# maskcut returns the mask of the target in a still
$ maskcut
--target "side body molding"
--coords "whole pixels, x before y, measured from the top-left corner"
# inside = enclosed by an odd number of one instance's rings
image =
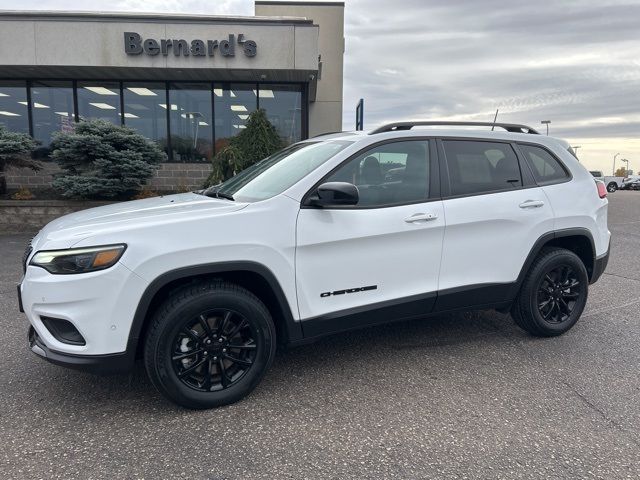
[[[302,343],[310,342],[320,337],[336,333],[393,321],[424,317],[445,312],[495,308],[507,312],[519,291],[526,274],[534,260],[547,243],[566,237],[583,237],[589,241],[593,255],[592,268],[588,270],[590,281],[594,283],[606,264],[598,270],[595,266],[595,244],[591,234],[587,228],[572,228],[548,232],[540,237],[533,245],[524,263],[516,280],[508,283],[468,285],[415,296],[402,298],[341,311],[302,320],[305,338]]]

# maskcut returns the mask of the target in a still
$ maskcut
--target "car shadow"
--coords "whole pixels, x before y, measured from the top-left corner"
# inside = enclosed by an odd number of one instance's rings
[[[291,348],[280,348],[269,372],[254,393],[240,403],[245,404],[268,402],[269,396],[274,394],[287,398],[295,398],[297,392],[316,389],[323,377],[348,372],[354,373],[360,369],[375,368],[378,362],[401,364],[406,356],[419,352],[428,363],[431,355],[437,355],[442,349],[465,348],[467,343],[475,347],[485,342],[513,342],[513,336],[526,336],[513,325],[509,316],[492,311],[448,314],[386,324],[333,335],[309,344]],[[33,402],[33,391],[42,398],[36,399],[42,406],[55,406],[55,410],[66,411],[71,408],[91,411],[93,415],[108,415],[115,412],[141,410],[146,415],[174,415],[185,410],[163,399],[147,378],[142,362],[138,361],[130,374],[100,376],[61,368],[33,358],[26,364],[23,374],[35,378],[35,389],[29,391]]]

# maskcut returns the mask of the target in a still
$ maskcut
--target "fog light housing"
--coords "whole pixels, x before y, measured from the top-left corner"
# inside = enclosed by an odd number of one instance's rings
[[[87,344],[85,340],[75,326],[68,320],[45,316],[41,316],[40,318],[43,324],[55,339],[62,343],[73,345],[78,345],[83,346]]]

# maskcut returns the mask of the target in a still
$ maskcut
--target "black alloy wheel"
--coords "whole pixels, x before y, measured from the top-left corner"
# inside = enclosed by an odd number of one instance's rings
[[[543,277],[537,292],[538,310],[544,321],[557,324],[564,322],[569,318],[575,307],[580,295],[580,283],[577,273],[568,265],[562,265],[551,270]]]
[[[191,284],[174,291],[155,312],[145,337],[144,356],[146,369],[153,384],[166,398],[186,408],[199,409],[211,408],[233,403],[245,397],[259,384],[275,357],[276,345],[276,330],[269,310],[253,293],[237,285],[220,280],[211,280]]]
[[[193,389],[206,392],[222,390],[236,383],[249,371],[255,360],[256,348],[255,335],[246,319],[240,313],[226,309],[216,309],[201,314],[184,325],[174,338],[172,360],[175,373],[184,384]]]
[[[560,247],[545,247],[533,262],[525,276],[511,309],[511,313],[517,325],[532,335],[546,337],[561,335],[573,327],[580,317],[585,307],[588,295],[589,276],[584,263],[574,252]]]

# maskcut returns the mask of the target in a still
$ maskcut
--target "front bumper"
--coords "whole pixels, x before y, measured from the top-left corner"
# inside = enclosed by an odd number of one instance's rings
[[[610,243],[606,253],[600,256],[595,258],[593,270],[589,283],[592,284],[598,281],[601,276],[604,272],[608,264],[610,253]]]
[[[146,284],[141,278],[119,263],[108,269],[96,272],[73,275],[54,275],[39,267],[28,266],[18,292],[25,315],[37,334],[39,341],[51,354],[48,358],[60,354],[71,358],[86,357],[90,358],[125,354],[129,349],[129,335],[134,313]],[[51,329],[50,319],[67,322],[72,325],[84,342],[66,341],[65,336]]]
[[[29,346],[32,352],[41,358],[53,364],[87,372],[97,374],[106,374],[123,373],[132,369],[135,361],[133,350],[121,353],[100,355],[78,355],[60,352],[53,350],[46,346],[36,331],[33,326],[29,326],[28,339]]]

